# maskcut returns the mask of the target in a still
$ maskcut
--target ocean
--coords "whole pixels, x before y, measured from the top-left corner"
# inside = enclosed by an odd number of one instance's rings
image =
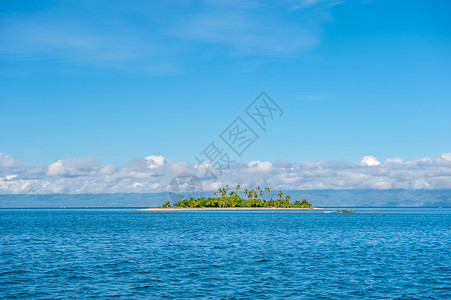
[[[0,298],[46,299],[53,298],[112,298],[185,299],[192,298],[229,299],[328,298],[369,299],[392,298],[400,299],[451,298],[451,209],[357,209],[355,214],[327,214],[320,211],[222,211],[140,212],[129,209],[0,209]]]

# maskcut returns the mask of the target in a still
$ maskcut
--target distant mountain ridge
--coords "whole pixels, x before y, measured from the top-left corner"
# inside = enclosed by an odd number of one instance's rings
[[[292,202],[299,199],[305,198],[316,207],[451,207],[451,190],[376,190],[372,189],[362,190],[287,190],[283,192],[291,195]],[[0,208],[28,208],[32,207],[41,208],[47,207],[51,208],[66,207],[152,207],[161,205],[167,200],[171,200],[167,192],[159,193],[128,193],[106,194],[35,194],[31,195],[21,194],[16,194],[12,195],[4,194],[0,195]],[[211,196],[212,192],[204,192],[203,196]],[[273,191],[270,197],[275,198],[276,192]],[[184,194],[189,197],[189,193]]]

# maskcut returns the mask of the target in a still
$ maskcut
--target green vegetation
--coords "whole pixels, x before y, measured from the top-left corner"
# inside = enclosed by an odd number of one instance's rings
[[[259,187],[248,189],[244,189],[244,194],[245,198],[240,197],[241,186],[239,184],[232,192],[228,185],[226,186],[213,193],[213,197],[204,197],[185,199],[178,202],[174,203],[172,207],[177,208],[200,208],[217,207],[222,208],[247,207],[288,208],[313,208],[312,204],[305,199],[297,200],[292,204],[290,195],[283,193],[280,189],[277,195],[277,200],[267,199],[272,190],[268,187],[264,188],[264,190]],[[166,201],[162,207],[167,208],[171,207],[170,201]],[[261,199],[264,193],[265,199]]]

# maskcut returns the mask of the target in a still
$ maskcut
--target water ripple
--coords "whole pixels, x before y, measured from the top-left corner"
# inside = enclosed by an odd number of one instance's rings
[[[451,298],[450,282],[451,274],[450,215],[418,214],[334,214],[229,212],[143,213],[127,211],[4,211],[0,213],[1,242],[0,247],[0,298],[124,298],[163,298],[178,299],[195,298],[232,299],[316,298],[348,298],[352,299],[411,298]]]

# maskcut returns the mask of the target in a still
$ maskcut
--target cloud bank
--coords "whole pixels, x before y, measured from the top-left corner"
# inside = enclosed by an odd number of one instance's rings
[[[289,162],[281,160],[275,162],[263,161],[255,161],[236,163],[215,179],[205,174],[205,169],[189,162],[173,161],[162,156],[152,155],[131,161],[124,165],[106,164],[91,157],[85,158],[70,158],[52,163],[24,166],[6,154],[0,153],[0,194],[42,194],[65,193],[73,194],[82,193],[153,193],[166,191],[172,179],[180,173],[192,173],[202,181],[203,191],[213,190],[222,185],[228,184],[232,186],[239,184],[244,188],[256,186],[270,186],[275,189],[294,190],[335,189],[422,189],[430,190],[439,189],[451,189],[451,153],[444,153],[438,156],[409,161],[396,157],[380,162],[375,156],[366,156],[358,163],[343,161]]]

